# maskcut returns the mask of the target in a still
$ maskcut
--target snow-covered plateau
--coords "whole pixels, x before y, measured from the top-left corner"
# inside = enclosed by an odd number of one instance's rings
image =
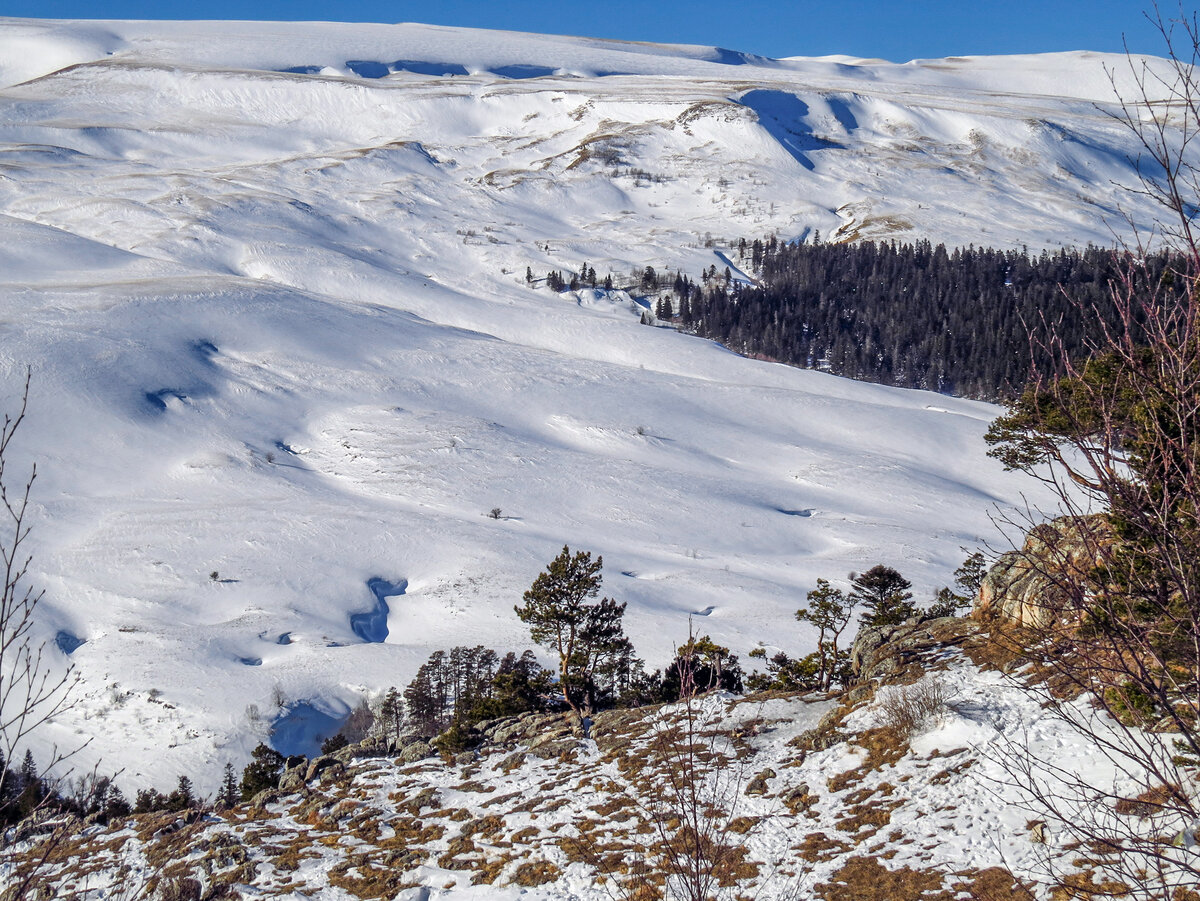
[[[1132,92],[1125,58],[1087,53],[891,62],[842,58],[771,60],[726,50],[430,27],[226,22],[71,22],[0,19],[0,406],[13,411],[31,366],[30,413],[9,453],[7,479],[37,461],[31,582],[47,591],[36,624],[55,666],[74,665],[81,679],[75,706],[40,733],[35,753],[91,740],[76,761],[121,768],[124,785],[169,787],[182,771],[211,792],[226,761],[241,766],[276,718],[298,710],[327,726],[363,696],[406,683],[431,650],[466,644],[518,650],[530,644],[512,606],[563,544],[604,555],[606,593],[629,604],[625,627],[647,663],[661,666],[693,627],[743,655],[755,647],[806,652],[815,636],[792,617],[816,581],[883,563],[900,568],[926,600],[971,550],[1004,544],[992,517],[1040,500],[1033,486],[986,458],[982,434],[998,410],[987,404],[863,384],[739,357],[703,340],[639,323],[642,306],[626,291],[553,293],[524,276],[591,266],[625,284],[646,265],[689,273],[739,263],[730,247],[737,238],[925,239],[1034,249],[1110,241],[1155,221],[1156,209],[1134,190],[1134,140],[1118,120],[1114,89]]]

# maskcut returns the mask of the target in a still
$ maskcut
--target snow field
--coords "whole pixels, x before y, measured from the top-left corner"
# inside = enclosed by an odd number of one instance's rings
[[[711,48],[662,47],[412,26],[251,23],[74,23],[0,19],[0,359],[0,401],[11,407],[28,365],[34,367],[32,407],[13,463],[38,462],[35,578],[47,588],[41,634],[85,639],[69,656],[83,678],[78,706],[42,738],[65,745],[94,736],[80,761],[120,761],[128,785],[168,787],[181,771],[210,791],[227,759],[240,765],[285,701],[340,715],[366,693],[404,685],[432,649],[479,642],[505,651],[529,645],[511,607],[563,543],[604,555],[607,593],[629,604],[626,628],[650,666],[666,663],[697,611],[696,627],[742,655],[758,645],[801,653],[814,637],[791,616],[819,576],[836,580],[881,561],[898,567],[927,599],[972,549],[998,540],[990,510],[1022,505],[1030,486],[985,459],[982,435],[996,408],[752,362],[667,328],[645,328],[629,295],[558,295],[524,284],[525,269],[612,272],[622,285],[645,265],[691,273],[729,260],[729,237],[833,235],[1043,246],[1110,239],[1103,215],[1122,204],[1143,224],[1154,212],[1127,190],[1129,139],[1103,112],[1102,59],[1087,54],[895,64],[848,60],[768,61]],[[389,605],[386,642],[363,642],[350,618],[375,609],[371,578],[408,585]]]

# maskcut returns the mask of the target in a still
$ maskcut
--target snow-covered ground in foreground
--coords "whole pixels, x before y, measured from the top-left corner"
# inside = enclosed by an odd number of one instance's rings
[[[658,826],[671,835],[670,819],[693,808],[672,792],[695,790],[699,808],[716,812],[711,838],[744,847],[755,866],[741,870],[736,895],[768,901],[803,898],[994,897],[1015,878],[1028,885],[1090,866],[1067,828],[1024,800],[1020,779],[1023,754],[1033,754],[1034,772],[1052,790],[1061,789],[1051,768],[1066,762],[1104,789],[1114,784],[1114,771],[1095,743],[1072,733],[1043,703],[1043,694],[1020,688],[1012,678],[977,667],[955,649],[935,648],[914,691],[934,686],[949,699],[909,740],[880,736],[889,719],[878,702],[892,685],[848,714],[835,700],[792,696],[758,700],[710,695],[694,702],[694,732],[669,737],[672,726],[683,729],[681,707],[600,714],[591,740],[573,737],[556,716],[533,727],[507,721],[496,726],[509,736],[449,763],[433,756],[409,765],[390,758],[344,759],[349,771],[327,758],[312,768],[313,778],[287,776],[284,791],[259,803],[207,814],[191,827],[171,814],[83,830],[60,850],[65,877],[55,882],[104,897],[115,873],[125,891],[165,875],[194,878],[205,886],[234,884],[243,895],[329,899],[383,897],[406,901],[525,898],[531,901],[580,901],[629,896],[633,887],[600,882],[598,873],[620,880],[634,861],[660,867]],[[721,764],[698,769],[695,780],[675,781],[670,774],[691,771],[682,747],[693,741]],[[901,872],[927,888],[890,895],[880,880]],[[833,717],[843,741],[813,743],[814,733],[830,737]],[[1058,897],[1044,881],[1035,897]]]
[[[43,747],[93,738],[83,757],[123,765],[127,784],[168,786],[184,770],[208,790],[227,760],[240,764],[286,702],[336,719],[364,693],[406,683],[431,650],[456,644],[529,645],[512,604],[564,543],[604,555],[607,593],[628,602],[627,628],[644,658],[660,666],[694,626],[742,654],[757,646],[803,651],[813,638],[791,616],[819,575],[837,580],[880,561],[899,567],[926,599],[971,549],[998,539],[991,517],[1032,487],[985,459],[982,433],[997,410],[987,405],[871,386],[740,358],[706,342],[638,324],[640,307],[625,293],[557,295],[525,285],[525,267],[627,274],[648,264],[692,273],[724,259],[703,239],[821,234],[1040,247],[1110,240],[1119,207],[1144,226],[1155,212],[1130,190],[1132,142],[1117,122],[1105,68],[1124,61],[1090,54],[924,61],[768,60],[713,48],[644,45],[404,25],[0,21],[0,402],[13,409],[27,364],[33,367],[31,412],[9,465],[39,461],[34,579],[47,590],[39,627],[59,665],[72,661],[83,679],[77,707],[43,735]]]

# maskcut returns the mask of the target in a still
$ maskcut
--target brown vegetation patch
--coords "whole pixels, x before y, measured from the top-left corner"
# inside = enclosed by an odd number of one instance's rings
[[[485,785],[477,780],[469,780],[458,785],[450,786],[450,789],[466,793],[490,793],[494,791],[494,787]]]
[[[1145,817],[1161,812],[1173,801],[1181,798],[1179,785],[1164,785],[1153,786],[1142,792],[1134,798],[1127,799],[1123,798],[1117,801],[1114,808],[1117,814]]]
[[[444,827],[436,823],[427,823],[417,818],[395,818],[386,823],[394,830],[394,835],[377,841],[377,846],[382,849],[393,849],[406,847],[410,845],[423,845],[440,839],[445,833]]]
[[[480,806],[487,807],[506,805],[515,800],[524,796],[524,791],[518,791],[494,797],[483,802]]]
[[[438,808],[440,803],[439,793],[437,789],[432,787],[425,787],[410,797],[402,792],[396,792],[389,796],[389,800],[394,804],[397,811],[406,812],[416,817],[424,807]]]
[[[890,824],[892,812],[905,803],[901,800],[883,801],[875,800],[851,806],[843,817],[836,821],[835,826],[838,830],[852,835],[856,842],[862,842],[872,837],[883,827]]]
[[[806,834],[800,844],[792,847],[798,852],[801,858],[811,863],[831,860],[852,849],[851,845],[837,838],[830,838],[820,831]]]
[[[852,739],[853,743],[867,750],[867,759],[857,767],[839,774],[831,778],[828,783],[829,791],[838,792],[857,785],[869,773],[881,769],[885,766],[893,766],[910,750],[907,740],[894,729],[886,726],[867,730]]]
[[[479,858],[463,859],[465,855],[481,855],[481,850],[469,837],[460,835],[451,840],[447,849],[438,859],[438,866],[447,869],[454,869],[463,870],[476,868],[481,862]]]
[[[292,872],[299,869],[301,860],[315,858],[321,856],[312,849],[312,841],[309,836],[300,834],[284,845],[264,848],[268,853],[270,862],[280,872]]]
[[[934,785],[947,783],[952,779],[960,775],[976,763],[975,759],[969,758],[954,766],[942,770],[929,779],[929,783]]]
[[[499,834],[503,827],[503,817],[493,814],[466,822],[460,831],[463,836],[479,835],[485,837],[494,837]]]
[[[1028,649],[1039,643],[1040,637],[1032,630],[998,620],[990,623],[987,629],[966,638],[961,645],[964,653],[979,669],[1006,672],[1012,671],[1031,661]]]
[[[729,821],[726,827],[727,831],[733,834],[742,835],[750,834],[762,819],[761,817],[739,816]]]
[[[635,810],[630,810],[631,807],[636,809],[637,805],[632,798],[624,794],[615,794],[599,804],[589,806],[589,809],[603,817],[620,821],[629,819],[636,815]],[[614,815],[625,810],[624,815],[619,817]]]
[[[815,897],[827,901],[953,901],[956,893],[943,888],[945,874],[935,870],[919,870],[907,867],[890,870],[872,858],[855,856],[849,859],[840,869],[833,873],[829,882],[818,884],[814,889]]]
[[[533,887],[557,881],[562,874],[558,867],[545,860],[523,862],[516,870],[510,882],[524,887]]]
[[[965,881],[958,882],[953,885],[954,891],[967,894],[971,901],[1034,901],[1035,897],[1032,891],[1032,886],[1019,881],[1004,867],[991,867],[986,869],[958,875],[965,877]]]
[[[1069,874],[1061,879],[1050,895],[1053,901],[1073,901],[1078,898],[1082,901],[1096,901],[1100,899],[1119,897],[1129,895],[1129,886],[1117,880],[1101,876],[1094,871]]]
[[[473,885],[485,884],[490,885],[494,883],[508,864],[514,860],[513,856],[503,855],[486,858],[479,863],[471,880]]]
[[[374,866],[368,859],[366,854],[356,856],[330,869],[328,876],[330,885],[339,888],[360,899],[377,899],[392,898],[405,888],[412,887],[414,883],[406,881],[402,878],[401,872],[389,867]]]

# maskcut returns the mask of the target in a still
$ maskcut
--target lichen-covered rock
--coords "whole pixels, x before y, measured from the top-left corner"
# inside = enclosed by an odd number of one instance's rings
[[[297,792],[303,789],[309,778],[306,774],[312,766],[303,763],[284,771],[279,780],[278,786],[280,793],[287,794]]]
[[[601,753],[606,754],[627,746],[633,738],[642,731],[642,724],[648,714],[654,711],[657,707],[605,710],[594,715],[589,734],[596,743],[598,749]]]
[[[748,796],[763,795],[767,794],[769,780],[775,778],[776,774],[774,770],[770,768],[766,768],[755,775],[746,786],[745,793]]]
[[[1015,625],[1036,629],[1050,624],[1071,605],[1072,585],[1079,585],[1097,564],[1099,556],[1113,541],[1104,516],[1094,515],[1086,517],[1064,517],[1036,526],[1028,533],[1021,549],[1002,554],[985,576],[980,589],[974,615],[981,619],[996,619]]]
[[[809,786],[805,783],[800,783],[782,795],[781,800],[785,807],[794,814],[811,806],[815,799],[812,795]]]
[[[276,789],[265,789],[253,797],[250,803],[251,810],[260,810],[264,809],[270,804],[277,802],[280,797],[280,791]]]
[[[898,624],[867,627],[860,630],[850,651],[851,668],[858,680],[864,682],[872,679],[897,676],[914,665],[921,666],[922,658],[952,642],[980,629],[979,623],[966,619],[953,617],[925,618],[917,616]]]
[[[432,756],[436,753],[433,748],[427,741],[415,741],[404,747],[400,754],[399,759],[406,764],[414,763]]]

